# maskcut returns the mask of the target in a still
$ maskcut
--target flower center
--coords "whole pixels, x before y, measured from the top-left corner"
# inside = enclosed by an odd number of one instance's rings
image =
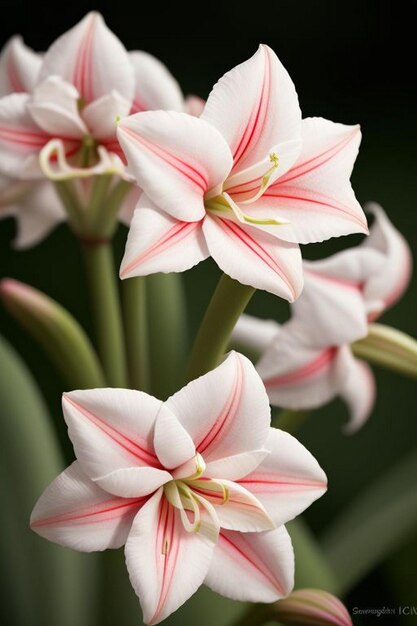
[[[209,191],[205,199],[205,206],[206,210],[214,214],[222,217],[237,218],[239,222],[254,225],[281,225],[286,223],[273,218],[259,218],[248,214],[242,211],[240,207],[234,200],[232,196],[222,189],[220,193],[211,195]],[[244,205],[251,204],[261,197],[268,186],[272,175],[279,165],[279,156],[273,151],[269,156],[271,166],[260,178],[260,185],[254,196],[239,203]]]

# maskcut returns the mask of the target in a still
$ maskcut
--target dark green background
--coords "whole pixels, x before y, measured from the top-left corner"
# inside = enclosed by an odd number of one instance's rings
[[[360,201],[376,200],[382,204],[392,220],[414,246],[417,238],[416,181],[417,112],[414,19],[407,13],[411,3],[377,1],[323,2],[256,2],[244,10],[243,3],[194,3],[190,5],[166,2],[148,6],[139,3],[115,2],[80,3],[0,1],[2,16],[1,44],[14,32],[21,32],[29,45],[44,50],[50,42],[92,8],[102,11],[109,25],[130,49],[139,48],[152,52],[165,62],[180,82],[185,92],[206,97],[213,83],[228,69],[252,55],[261,40],[273,48],[289,71],[297,87],[304,116],[318,115],[346,123],[361,123],[363,132],[363,141],[353,176],[353,184]],[[307,517],[315,531],[320,532],[354,495],[417,445],[417,422],[414,382],[393,374],[375,370],[378,387],[377,403],[370,422],[354,437],[341,435],[341,426],[347,415],[343,405],[336,401],[314,416],[299,435],[329,474],[329,493],[309,510]],[[9,246],[15,232],[13,220],[0,222],[0,276],[12,276],[44,290],[70,309],[90,332],[90,325],[81,260],[77,246],[63,225],[41,244],[28,252],[13,252]],[[66,439],[60,412],[61,381],[33,342],[25,337],[4,312],[0,311],[1,333],[10,339],[29,364],[47,398],[64,443]],[[219,274],[214,264],[209,260],[184,275],[187,294],[190,336],[194,333]],[[398,596],[380,568],[359,585],[347,600],[349,606],[397,606]],[[381,320],[416,335],[416,282],[415,278],[405,297]],[[283,320],[288,315],[286,305],[266,293],[258,293],[250,305],[250,312]],[[316,258],[358,242],[360,237],[349,237],[304,248],[305,257]],[[121,257],[126,231],[119,229],[116,254]],[[417,588],[412,587],[407,603],[417,605]],[[416,580],[415,563],[408,564],[410,580]],[[375,618],[354,623],[377,623]],[[380,617],[380,622],[391,623],[390,618]]]

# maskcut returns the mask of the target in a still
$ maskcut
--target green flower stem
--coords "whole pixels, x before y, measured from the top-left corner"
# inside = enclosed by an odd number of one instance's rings
[[[86,218],[88,219],[88,228],[91,232],[92,236],[96,235],[98,229],[101,225],[101,221],[103,217],[103,213],[106,213],[105,209],[107,209],[107,199],[109,190],[113,177],[109,173],[94,177],[91,191]]]
[[[417,378],[417,340],[401,331],[379,323],[369,324],[369,331],[368,336],[352,344],[352,350],[355,356],[366,360],[373,364],[395,371],[412,378]]]
[[[127,195],[132,188],[132,183],[126,181],[121,178],[114,186],[103,203],[101,209],[99,205],[95,217],[95,223],[94,232],[100,237],[110,239],[114,234],[117,224],[117,219],[120,208]],[[91,200],[94,200],[93,195]]]
[[[209,371],[218,365],[227,347],[233,328],[255,292],[255,288],[244,285],[224,274],[218,284],[202,322],[193,346],[189,363],[187,375],[187,380],[191,380]]]
[[[176,391],[181,385],[185,364],[187,345],[187,317],[182,275],[177,273],[165,274],[160,273],[149,276],[146,278],[149,322],[149,343],[152,348],[150,355],[151,369],[152,393],[163,400]]]
[[[276,428],[283,430],[291,434],[298,432],[305,422],[308,417],[310,412],[306,410],[283,410],[277,413],[273,413],[272,420],[272,425]]]
[[[54,186],[55,190],[61,201],[66,211],[68,217],[68,221],[71,228],[77,235],[83,233],[85,228],[85,213],[75,190],[73,181],[55,181]]]
[[[98,350],[108,385],[122,388],[127,386],[127,375],[125,349],[119,295],[117,286],[112,247],[110,243],[100,243],[92,246],[82,242],[83,248],[88,285],[91,301],[91,308],[95,326]]]
[[[150,387],[148,321],[146,295],[147,286],[145,277],[128,278],[122,282],[123,308],[124,323],[126,343],[126,352],[128,365],[130,385],[134,388],[149,392]]]

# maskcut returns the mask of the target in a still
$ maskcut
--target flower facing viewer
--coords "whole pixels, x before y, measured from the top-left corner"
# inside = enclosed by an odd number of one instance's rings
[[[272,602],[287,595],[292,590],[294,561],[291,542],[283,524],[301,512],[326,490],[326,477],[316,461],[298,441],[286,433],[270,428],[270,409],[263,385],[249,360],[233,351],[218,368],[187,385],[164,403],[142,392],[117,389],[101,389],[64,394],[63,409],[77,460],[48,487],[37,503],[31,517],[31,527],[39,534],[62,545],[85,551],[117,548],[125,544],[126,561],[132,585],[140,598],[145,623],[158,623],[179,607],[204,583],[223,595],[240,600]]]
[[[349,179],[360,141],[360,127],[338,124],[319,118],[302,119],[296,91],[290,77],[272,50],[262,44],[253,57],[230,71],[216,84],[199,119],[179,112],[141,112],[120,121],[118,137],[128,163],[128,170],[144,191],[132,223],[121,271],[122,278],[159,272],[184,271],[211,255],[225,273],[242,283],[266,290],[293,302],[302,289],[302,267],[299,243],[306,243],[355,232],[367,233],[366,219],[354,195]]]

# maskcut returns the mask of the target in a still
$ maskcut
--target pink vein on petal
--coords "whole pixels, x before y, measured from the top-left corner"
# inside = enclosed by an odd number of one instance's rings
[[[361,292],[363,288],[363,284],[361,282],[333,276],[316,271],[305,267],[304,270],[304,274],[307,276],[311,276],[320,280],[331,283],[357,291]]]
[[[154,614],[149,622],[150,625],[156,621],[164,606],[175,573],[175,569],[178,558],[179,548],[178,528],[176,528],[176,515],[174,507],[170,506],[163,496],[159,517],[157,530],[156,553],[156,563],[159,565],[163,559],[162,568],[162,579],[160,589],[160,594],[158,604]]]
[[[265,379],[264,382],[266,388],[283,386],[284,385],[296,384],[301,381],[312,377],[329,367],[336,355],[338,348],[332,347],[320,352],[319,356],[314,359],[307,364],[288,373]]]
[[[251,143],[255,143],[258,139],[265,122],[269,102],[270,84],[270,72],[271,72],[269,55],[265,48],[262,48],[265,59],[263,80],[259,100],[254,111],[253,109],[246,127],[242,135],[239,143],[233,154],[234,163],[233,170],[245,154]]]
[[[150,466],[156,468],[162,468],[156,456],[141,446],[140,446],[138,442],[130,439],[125,435],[106,423],[90,411],[70,398],[66,394],[65,401],[72,405],[80,413],[91,422],[111,439],[144,465]]]
[[[9,127],[0,126],[0,138],[6,142],[39,148],[43,147],[49,138],[48,136],[43,134]]]
[[[236,417],[237,412],[239,408],[243,384],[243,368],[239,357],[235,356],[237,365],[236,371],[236,375],[230,395],[225,405],[208,432],[203,436],[201,440],[196,446],[197,452],[203,453],[214,444],[214,446],[220,437],[224,438],[230,429]]]
[[[121,273],[121,277],[123,277],[141,264],[147,261],[151,258],[163,252],[168,248],[178,243],[191,234],[197,229],[201,227],[201,221],[197,222],[185,222],[179,221],[158,241],[152,245],[146,250],[139,255],[125,267]]]
[[[230,231],[236,237],[260,259],[264,263],[281,278],[288,288],[294,300],[296,298],[296,294],[289,280],[274,258],[255,240],[243,229],[233,222],[226,220],[215,218],[216,220],[223,230]]]
[[[96,16],[92,15],[87,30],[83,39],[79,46],[73,73],[73,82],[82,97],[89,101],[93,98],[92,87],[92,57],[91,53]]]
[[[276,579],[257,555],[251,550],[246,542],[245,551],[244,551],[229,538],[231,537],[226,537],[224,533],[220,533],[219,538],[219,542],[222,546],[235,561],[236,557],[235,551],[241,559],[248,563],[272,585],[274,589],[276,589],[280,595],[284,595],[284,590]],[[239,537],[245,542],[244,538],[240,532]]]
[[[148,496],[138,498],[118,498],[110,499],[90,507],[41,519],[31,523],[31,528],[54,525],[67,525],[68,523],[75,524],[87,524],[98,523],[128,516],[137,511],[140,507],[148,498]]]
[[[208,190],[208,180],[203,174],[194,167],[168,151],[168,150],[154,144],[148,140],[132,131],[131,129],[124,127],[123,132],[129,136],[134,142],[139,144],[150,152],[163,160],[173,168],[184,176],[204,193]]]

